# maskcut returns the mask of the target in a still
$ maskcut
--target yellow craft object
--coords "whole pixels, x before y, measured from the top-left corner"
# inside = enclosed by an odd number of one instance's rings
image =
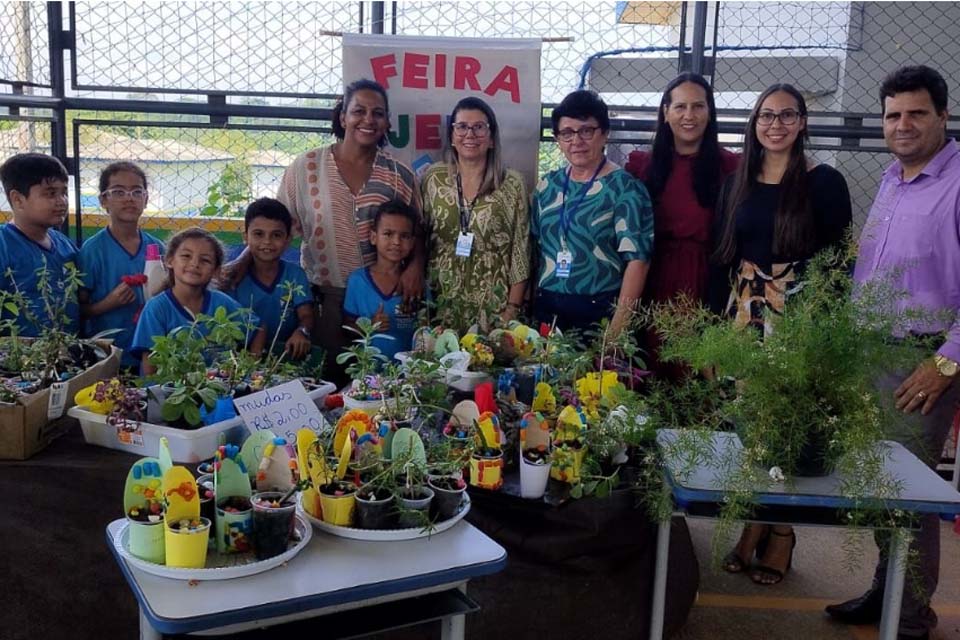
[[[555,442],[560,443],[576,440],[581,436],[581,432],[585,429],[585,424],[581,412],[571,405],[566,405],[558,416],[556,425]]]
[[[114,401],[107,399],[100,401],[93,400],[98,385],[102,383],[101,381],[81,389],[74,395],[74,402],[77,406],[81,406],[94,413],[105,415],[109,413],[114,407]],[[118,391],[120,386],[119,380],[115,378],[109,381],[109,390],[114,391]]]
[[[552,465],[550,474],[552,478],[565,483],[573,484],[579,481],[583,462],[587,449],[583,447],[579,449],[574,449],[566,445],[563,445],[554,449],[552,456]]]
[[[332,496],[320,493],[320,498],[322,514],[322,520],[330,524],[341,526],[349,526],[352,524],[356,501],[356,491],[342,496]]]
[[[470,466],[469,481],[471,485],[490,490],[496,490],[500,489],[503,483],[502,473],[504,460],[502,455],[495,458],[482,457],[475,455],[470,458]]]
[[[382,446],[379,442],[377,425],[365,411],[356,409],[346,412],[337,422],[333,445],[333,451],[336,452],[342,451],[345,441],[349,439],[349,435],[351,430],[356,432],[358,438],[363,435],[368,433],[373,435],[377,444],[374,446],[380,453]]]
[[[339,458],[339,462],[336,471],[336,475],[337,479],[343,479],[347,472],[352,452],[352,442],[348,437],[344,442],[342,450]]]
[[[499,418],[493,413],[488,411],[481,414],[477,420],[478,427],[482,434],[487,447],[498,450],[502,447],[504,439],[499,424]],[[478,446],[483,446],[483,443],[477,442]]]
[[[546,415],[554,415],[557,409],[556,398],[550,385],[544,382],[540,382],[536,384],[532,407],[532,411],[542,413]]]
[[[618,380],[617,374],[612,371],[605,371],[601,374],[597,372],[592,372],[577,380],[575,384],[579,399],[589,418],[596,420],[599,416],[599,406],[601,399],[608,398],[613,390],[624,386]]]

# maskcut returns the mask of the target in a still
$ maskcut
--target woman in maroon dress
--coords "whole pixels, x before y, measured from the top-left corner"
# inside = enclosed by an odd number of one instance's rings
[[[709,254],[712,250],[711,227],[717,194],[724,179],[736,169],[739,156],[719,147],[716,113],[712,88],[701,75],[685,72],[669,83],[664,92],[658,114],[656,130],[651,152],[635,151],[630,154],[625,169],[645,183],[653,203],[655,216],[654,251],[644,296],[644,302],[666,302],[683,295],[695,302],[706,302]],[[675,380],[682,375],[682,367],[657,361],[659,339],[649,331],[644,337],[644,346],[648,352],[648,367],[660,376]]]

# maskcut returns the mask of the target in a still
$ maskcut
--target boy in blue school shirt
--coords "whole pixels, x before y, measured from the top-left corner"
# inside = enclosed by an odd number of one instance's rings
[[[99,181],[100,203],[109,216],[108,226],[83,243],[79,253],[80,268],[83,272],[83,286],[79,293],[81,317],[86,321],[87,335],[95,335],[106,330],[120,330],[110,336],[123,352],[121,364],[135,372],[139,371],[140,361],[130,351],[133,334],[140,313],[145,303],[144,283],[136,284],[135,279],[144,273],[147,245],[156,244],[162,252],[163,242],[139,229],[139,222],[148,200],[147,179],[143,170],[131,162],[117,162],[109,165],[101,172]]]
[[[403,308],[402,297],[398,292],[400,276],[406,262],[412,254],[417,238],[419,216],[414,209],[402,202],[394,200],[381,204],[376,211],[369,235],[370,244],[375,247],[377,254],[376,262],[368,267],[362,267],[352,272],[348,279],[343,306],[344,317],[354,323],[358,317],[367,317],[378,325],[378,334],[372,342],[389,361],[396,353],[410,350],[417,325],[417,313]]]
[[[68,174],[58,159],[43,154],[28,153],[15,155],[0,165],[0,180],[13,212],[13,222],[0,226],[0,291],[21,292],[29,306],[15,317],[18,333],[22,336],[38,336],[43,326],[53,327],[75,333],[79,327],[79,312],[75,294],[68,285],[71,271],[76,268],[77,250],[73,242],[57,229],[65,220],[68,213]],[[41,290],[41,274],[45,275],[50,289],[46,301]],[[11,318],[8,311],[0,308],[0,318]]]
[[[244,307],[251,308],[260,319],[266,331],[267,347],[277,352],[285,351],[290,359],[301,359],[309,354],[312,346],[311,336],[314,325],[314,311],[311,285],[303,269],[299,265],[281,259],[291,240],[292,218],[285,204],[273,198],[261,198],[248,205],[245,214],[245,228],[243,236],[248,252],[224,268],[225,274],[221,284],[222,290]]]

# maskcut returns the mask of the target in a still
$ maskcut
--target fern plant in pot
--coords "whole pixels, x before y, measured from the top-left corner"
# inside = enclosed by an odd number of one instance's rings
[[[712,371],[715,377],[692,376],[674,391],[661,387],[646,399],[655,426],[686,429],[666,453],[681,468],[690,469],[714,454],[709,445],[715,430],[735,430],[744,447],[717,463],[722,472],[718,485],[728,493],[720,521],[728,524],[749,517],[756,509],[756,492],[777,482],[791,482],[794,477],[838,472],[840,494],[853,498],[865,496],[894,497],[898,483],[883,472],[887,449],[879,445],[894,408],[889,398],[879,396],[873,385],[879,375],[896,367],[914,364],[918,339],[889,340],[918,314],[891,313],[889,302],[899,295],[889,284],[878,282],[855,290],[848,271],[852,250],[825,251],[808,263],[802,282],[786,300],[783,314],[772,319],[773,331],[765,335],[752,327],[736,328],[732,322],[686,303],[655,308],[651,320],[663,339],[660,358],[687,363],[693,371]]]

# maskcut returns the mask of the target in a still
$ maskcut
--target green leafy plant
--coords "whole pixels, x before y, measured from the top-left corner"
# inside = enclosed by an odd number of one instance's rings
[[[357,395],[364,396],[374,390],[374,376],[387,359],[377,347],[373,345],[373,341],[377,334],[378,324],[365,317],[359,317],[356,322],[356,326],[344,325],[344,328],[358,336],[336,359],[337,364],[347,364],[345,370],[354,382],[354,391]]]
[[[877,395],[872,384],[879,374],[899,366],[913,366],[918,340],[909,337],[894,345],[888,337],[919,316],[915,311],[896,313],[891,303],[903,296],[883,280],[866,285],[854,292],[848,263],[853,252],[849,251],[824,251],[808,264],[800,289],[788,298],[783,315],[772,319],[773,332],[765,336],[753,328],[737,328],[733,323],[687,304],[663,305],[653,312],[654,325],[664,339],[660,358],[687,363],[694,371],[713,370],[716,379],[690,378],[676,393],[660,387],[647,400],[654,425],[690,430],[664,454],[677,461],[680,469],[691,470],[708,457],[721,467],[720,487],[726,492],[714,549],[724,547],[734,522],[750,517],[756,508],[756,492],[776,482],[781,471],[789,484],[798,472],[805,473],[811,460],[841,473],[840,494],[853,498],[862,496],[895,497],[899,485],[883,472],[886,451],[877,445],[884,435],[885,416],[893,410],[891,403]],[[718,460],[710,445],[713,430],[735,430],[744,446],[742,452]]]
[[[201,216],[234,217],[243,217],[245,208],[252,198],[252,187],[253,183],[251,166],[242,159],[237,159],[226,165],[217,180],[208,187],[206,204],[200,210]]]
[[[217,379],[208,377],[204,371],[193,371],[186,374],[185,378],[175,383],[173,390],[164,400],[161,407],[161,416],[167,423],[176,423],[182,419],[186,424],[193,428],[199,427],[202,422],[200,408],[204,407],[208,412],[213,410],[216,406],[218,399],[228,393],[227,385]]]

